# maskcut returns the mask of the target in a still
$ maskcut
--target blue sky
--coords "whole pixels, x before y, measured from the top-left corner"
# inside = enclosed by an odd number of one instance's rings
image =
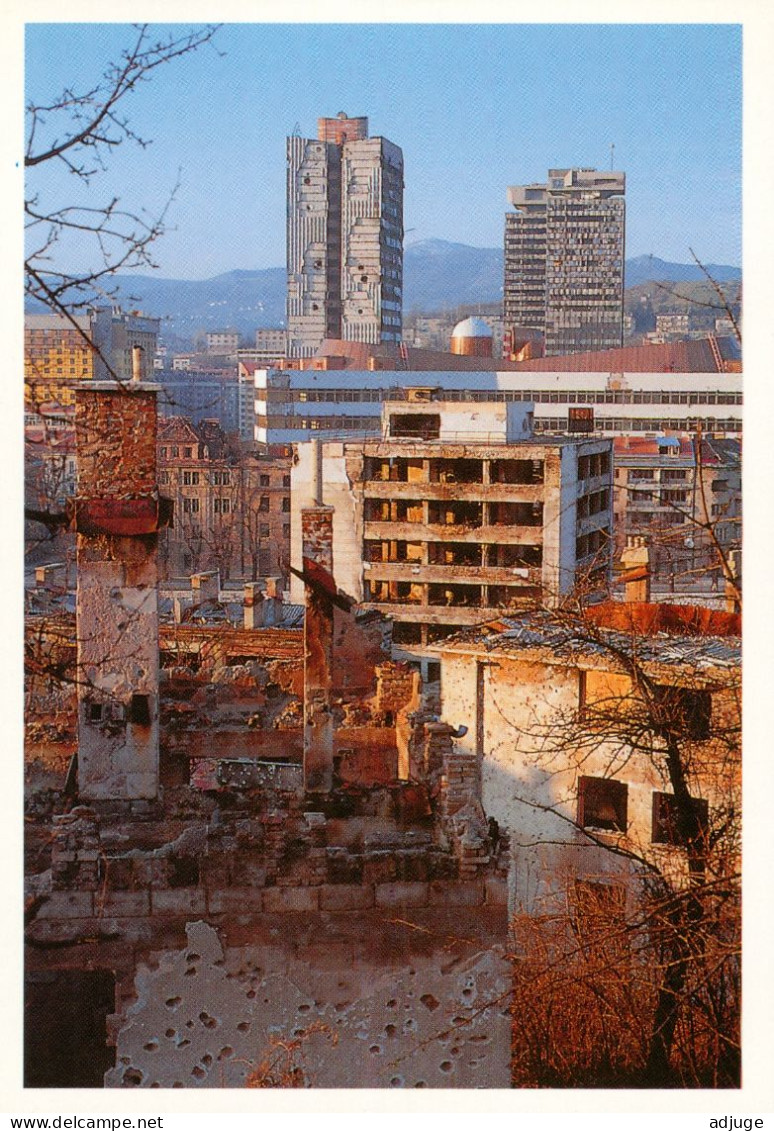
[[[368,115],[372,134],[386,136],[404,149],[406,243],[434,237],[482,246],[501,245],[507,185],[543,180],[550,165],[610,168],[611,143],[615,143],[615,167],[627,173],[627,257],[651,253],[666,259],[688,262],[690,246],[704,262],[741,263],[741,29],[733,25],[229,24],[219,30],[215,45],[160,69],[126,103],[134,130],[154,141],[146,150],[126,144],[112,154],[108,171],[95,179],[89,193],[95,203],[115,194],[130,207],[161,208],[180,171],[181,186],[169,216],[173,228],[156,247],[156,259],[164,276],[204,278],[223,271],[284,265],[285,137],[297,127],[302,136],[315,136],[317,116]],[[134,34],[130,27],[114,24],[31,24],[26,32],[26,98],[42,103],[68,84],[88,88]],[[79,189],[71,176],[46,169],[35,186],[51,203],[72,203]],[[80,266],[79,249],[64,247],[63,259]]]

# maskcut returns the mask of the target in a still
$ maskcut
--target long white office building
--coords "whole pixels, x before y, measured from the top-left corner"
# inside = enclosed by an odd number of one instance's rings
[[[430,399],[474,402],[523,401],[534,402],[534,431],[603,434],[686,432],[701,427],[706,434],[737,435],[742,431],[742,373],[645,373],[514,371],[291,370],[255,370],[255,440],[261,444],[280,444],[307,440],[317,433],[323,440],[382,435],[381,405],[389,401]]]

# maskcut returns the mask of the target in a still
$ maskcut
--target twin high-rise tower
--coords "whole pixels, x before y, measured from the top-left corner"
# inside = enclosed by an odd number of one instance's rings
[[[314,355],[326,337],[372,344],[402,339],[403,241],[403,156],[400,148],[382,137],[369,138],[367,117],[348,118],[342,111],[334,118],[318,119],[318,139],[287,138],[287,318],[289,354],[301,357]]]
[[[339,113],[335,118],[319,118],[317,139],[287,138],[287,300],[288,353],[295,357],[315,356],[326,338],[370,344],[400,342],[402,333],[403,244],[403,158],[401,149],[383,137],[368,137],[368,119]],[[505,218],[504,330],[512,335],[520,329],[538,330],[545,338],[545,355],[605,350],[622,346],[624,276],[625,174],[582,168],[549,169],[547,183],[510,187],[507,197],[514,208]]]
[[[510,187],[507,196],[515,211],[506,214],[505,237],[504,319],[505,331],[518,327],[540,330],[545,336],[546,356],[621,347],[622,343],[623,313],[625,206],[625,173],[565,168],[549,170],[547,183]]]

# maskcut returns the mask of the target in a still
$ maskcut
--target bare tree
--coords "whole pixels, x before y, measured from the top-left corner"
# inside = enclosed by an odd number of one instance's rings
[[[542,703],[535,695],[527,707],[505,673],[490,677],[490,703],[505,725],[495,759],[519,763],[512,800],[526,815],[523,833],[510,829],[516,853],[550,852],[552,897],[515,918],[514,1082],[526,1086],[730,1087],[739,1083],[740,939],[740,671],[736,644],[685,636],[652,638],[619,605],[614,630],[570,609],[541,613],[537,631],[545,640],[551,669],[557,656],[573,656],[565,687],[576,686],[573,702],[556,694],[563,681],[555,675]],[[633,814],[626,804],[631,782],[643,787]],[[642,796],[652,797],[652,813],[643,809]],[[488,647],[489,663],[499,660],[496,647]],[[565,859],[565,874],[555,865]]]
[[[95,291],[104,287],[118,270],[139,267],[154,267],[152,247],[165,231],[169,209],[178,185],[173,187],[165,205],[156,215],[124,208],[119,197],[113,196],[99,204],[45,203],[32,171],[59,164],[85,186],[107,170],[109,156],[119,146],[128,142],[146,148],[151,142],[134,131],[126,111],[128,97],[160,67],[212,43],[217,27],[210,25],[154,39],[148,25],[135,25],[133,40],[117,61],[109,63],[100,79],[88,89],[68,88],[46,105],[31,99],[28,103],[25,167],[28,171],[25,208],[28,249],[25,261],[26,293],[48,308],[65,316],[78,329],[72,314],[93,302]],[[83,256],[93,260],[86,271],[75,274],[56,267],[53,260],[57,245],[68,235],[77,235]]]

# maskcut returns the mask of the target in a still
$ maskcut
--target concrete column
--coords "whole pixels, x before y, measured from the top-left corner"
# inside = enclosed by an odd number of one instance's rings
[[[195,605],[209,600],[218,601],[220,594],[220,575],[219,570],[210,570],[191,575],[192,596]]]
[[[262,585],[257,582],[246,582],[244,587],[243,608],[243,623],[245,629],[252,630],[263,626],[263,608]]]
[[[333,575],[333,507],[313,506],[301,510],[303,571],[305,576],[304,664],[304,779],[306,792],[327,793],[332,789],[333,777],[334,728],[331,704],[333,649],[333,597],[335,590]]]

